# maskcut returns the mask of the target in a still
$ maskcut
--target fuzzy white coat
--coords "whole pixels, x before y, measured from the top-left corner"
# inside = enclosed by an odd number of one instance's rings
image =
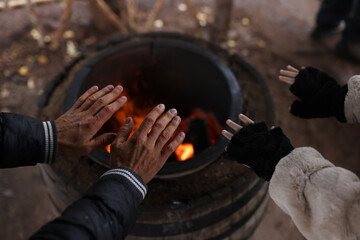
[[[277,166],[270,182],[269,191],[271,197],[280,208],[291,217],[299,230],[307,239],[316,240],[324,239],[328,240],[349,239],[360,239],[360,179],[353,173],[345,169],[335,166],[327,160],[317,151],[311,147],[295,148],[290,154],[280,160]],[[351,78],[348,83],[348,92],[344,102],[345,114],[348,123],[360,123],[360,75],[356,75]]]

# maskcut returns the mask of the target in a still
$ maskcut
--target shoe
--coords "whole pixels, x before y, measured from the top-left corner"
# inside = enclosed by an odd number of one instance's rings
[[[345,39],[341,39],[339,43],[336,46],[336,53],[342,57],[343,57],[355,62],[360,63],[360,41],[359,43],[355,43],[347,40]]]
[[[311,38],[315,40],[320,40],[326,37],[333,35],[335,35],[341,32],[340,28],[342,27],[338,26],[334,26],[336,27],[330,26],[332,27],[327,27],[321,26],[323,27],[317,26],[312,30],[312,31],[310,35]]]

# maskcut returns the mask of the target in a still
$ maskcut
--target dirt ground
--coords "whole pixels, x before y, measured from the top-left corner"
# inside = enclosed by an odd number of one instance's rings
[[[320,2],[313,0],[294,1],[284,0],[236,0],[232,18],[232,22],[227,41],[222,46],[239,54],[256,67],[268,80],[276,104],[277,124],[281,126],[295,147],[304,146],[311,146],[315,148],[336,165],[346,168],[360,175],[360,148],[355,146],[360,134],[360,126],[340,124],[334,119],[302,120],[289,115],[288,107],[294,99],[287,86],[277,80],[279,69],[291,64],[298,67],[310,65],[321,69],[332,75],[342,83],[346,83],[349,77],[360,72],[360,66],[335,56],[333,48],[342,35],[338,34],[324,41],[314,42],[308,36],[313,26],[314,18]],[[31,34],[33,28],[26,9],[8,10],[0,12],[0,103],[0,111],[19,113],[37,117],[37,102],[46,85],[74,56],[72,45],[78,46],[83,49],[107,37],[94,29],[86,0],[77,0],[75,4],[68,34],[62,42],[59,50],[40,49]],[[25,239],[46,222],[54,218],[55,214],[47,200],[38,167],[0,170],[0,239]],[[263,221],[254,235],[253,239],[304,239],[292,222],[272,201]],[[181,0],[167,1],[158,17],[164,24],[162,28],[152,28],[154,30],[178,31],[207,37],[206,29],[198,31],[188,13],[179,11],[178,6]],[[52,4],[37,7],[46,34],[54,34],[62,12],[61,4]],[[204,13],[210,22],[213,15],[212,0],[196,0],[196,11]],[[140,10],[145,13],[155,1],[140,1]]]

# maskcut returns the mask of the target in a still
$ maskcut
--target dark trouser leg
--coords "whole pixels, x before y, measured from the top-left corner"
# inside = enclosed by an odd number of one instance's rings
[[[353,8],[354,0],[323,0],[322,4],[318,13],[316,21],[317,27],[319,27],[325,29],[331,29],[336,27],[340,24],[341,20],[345,20],[346,18]]]
[[[360,1],[356,1],[356,5],[354,9],[349,15],[346,19],[346,27],[343,33],[343,37],[347,40],[351,41],[352,42],[360,43]]]

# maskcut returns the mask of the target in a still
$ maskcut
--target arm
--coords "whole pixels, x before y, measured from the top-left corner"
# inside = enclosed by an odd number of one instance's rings
[[[341,86],[331,77],[325,73],[311,67],[304,68],[299,71],[299,70],[289,65],[285,70],[280,70],[279,79],[284,82],[290,85],[290,91],[299,98],[292,103],[290,111],[293,115],[305,118],[331,117],[332,116],[336,117],[341,122],[358,123],[360,119],[360,111],[359,107],[360,99],[360,75],[353,76],[348,82],[348,84]]]
[[[39,162],[42,163],[49,163],[54,162],[57,145],[57,137],[55,124],[53,121],[43,122],[26,116],[9,113],[0,113],[0,168],[16,167],[21,166],[29,166],[34,165]]]
[[[360,232],[358,225],[360,218],[360,180],[355,174],[345,169],[337,167],[325,159],[315,150],[309,147],[293,149],[285,135],[279,133],[278,127],[268,131],[264,123],[255,123],[242,114],[239,118],[246,124],[244,128],[228,119],[227,124],[238,133],[234,135],[224,130],[223,135],[232,141],[226,150],[231,158],[252,168],[258,176],[270,182],[269,192],[271,197],[280,208],[291,217],[301,233],[308,239],[360,239]]]
[[[50,240],[61,239],[124,239],[136,220],[138,206],[139,206],[147,192],[147,187],[139,175],[127,168],[115,168],[106,172],[86,193],[82,198],[69,206],[60,217],[42,227],[37,233],[33,235],[30,239],[46,239]]]
[[[360,180],[355,174],[345,169],[337,167],[327,160],[323,158],[321,154],[314,149],[309,147],[297,148],[280,160],[270,181],[269,193],[271,197],[280,208],[291,217],[299,230],[307,239],[358,239],[360,236],[360,231],[358,225],[360,218]]]
[[[54,121],[43,122],[26,116],[8,113],[0,113],[0,168],[4,168],[34,165],[38,163],[46,163],[50,164],[54,162],[57,154],[75,156],[86,155],[98,148],[104,147],[112,142],[116,138],[116,133],[105,133],[98,136],[94,137],[105,122],[118,110],[123,106],[126,101],[125,97],[119,98],[123,88],[119,86],[115,88],[110,85],[99,91],[96,86],[90,89],[80,97],[71,109]]]
[[[165,106],[161,103],[149,113],[139,128],[130,139],[128,139],[133,129],[133,122],[132,118],[128,118],[125,124],[120,129],[115,140],[111,145],[110,162],[113,169],[106,172],[95,185],[90,188],[83,198],[69,206],[61,216],[40,229],[31,239],[105,239],[124,239],[127,234],[136,221],[136,215],[138,207],[145,196],[147,191],[145,183],[149,182],[161,168],[169,157],[182,142],[186,135],[182,132],[173,138],[171,138],[180,123],[181,119],[177,115],[176,109],[172,109],[163,114]]]
[[[360,123],[360,75],[356,75],[352,77],[351,77],[347,84],[348,86],[348,90],[347,94],[345,98],[345,102],[344,106],[345,112],[345,116],[348,123]]]

